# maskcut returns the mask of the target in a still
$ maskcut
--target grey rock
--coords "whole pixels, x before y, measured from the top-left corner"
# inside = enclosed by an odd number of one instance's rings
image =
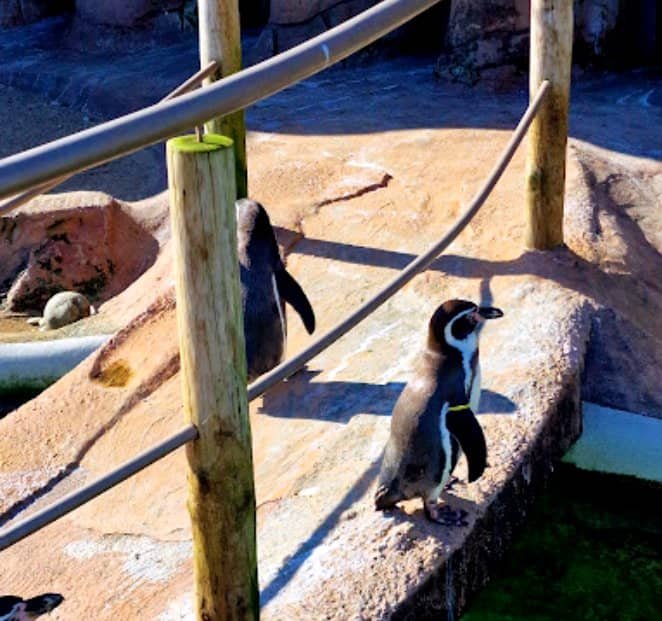
[[[39,323],[41,330],[49,330],[56,329],[74,322],[93,314],[93,308],[85,296],[77,292],[71,291],[64,291],[56,294],[49,299],[44,309],[43,316]]]

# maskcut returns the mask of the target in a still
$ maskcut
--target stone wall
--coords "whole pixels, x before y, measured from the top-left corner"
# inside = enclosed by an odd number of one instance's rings
[[[250,54],[250,60],[254,62],[282,52],[343,22],[357,14],[378,3],[380,0],[271,0],[270,7],[269,21],[262,33],[257,44]]]
[[[64,13],[72,10],[74,2],[74,0],[0,0],[0,27],[9,27],[26,24],[38,21],[48,16]]]
[[[472,0],[447,0],[436,7],[446,5],[445,10],[450,12],[449,19],[438,19],[431,9],[415,26],[420,46],[430,50],[436,42],[421,40],[433,37],[445,43],[439,66],[451,76],[470,81],[478,79],[483,71],[506,65],[525,69],[528,61],[530,0],[491,0],[483,2]],[[269,21],[254,51],[257,60],[283,51],[325,31],[343,21],[376,4],[378,0],[271,0]],[[647,28],[648,14],[652,14],[655,22],[655,0],[642,0],[640,9],[636,14],[619,0],[575,0],[575,60],[584,63],[628,53],[623,47],[632,47],[633,41],[623,43],[624,21],[628,21],[629,38],[633,39],[631,32]],[[394,47],[401,46],[404,40],[399,36]]]
[[[439,72],[469,82],[475,81],[485,72],[504,66],[523,71],[527,65],[529,40],[528,32],[530,0],[445,0],[380,43],[380,49],[391,49],[396,53],[407,53],[412,47],[441,54],[438,64]],[[50,15],[68,12],[75,16],[72,39],[81,40],[76,46],[83,49],[104,47],[104,38],[115,37],[98,29],[116,29],[129,37],[149,39],[151,31],[157,32],[151,44],[167,44],[170,39],[161,35],[197,27],[196,0],[21,0],[0,0],[0,28],[20,25],[36,21]],[[616,66],[656,61],[660,57],[659,20],[656,0],[643,0],[637,3],[625,3],[618,0],[575,0],[575,37],[574,60],[580,64],[600,62]],[[243,26],[264,27],[257,43],[243,52],[247,65],[286,50],[324,32],[376,4],[380,0],[239,0]]]
[[[76,0],[76,16],[88,22],[111,26],[132,27],[140,25],[152,19],[170,11],[182,10],[185,0],[105,0],[101,2],[97,0]]]

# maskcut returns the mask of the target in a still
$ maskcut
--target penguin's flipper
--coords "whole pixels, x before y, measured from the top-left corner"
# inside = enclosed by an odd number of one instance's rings
[[[486,466],[487,458],[487,450],[486,443],[483,431],[474,413],[470,410],[451,411],[447,412],[446,425],[449,432],[455,436],[467,458],[468,466],[468,481],[472,482],[478,479],[483,473]]]
[[[311,334],[315,331],[315,316],[312,308],[303,290],[294,278],[285,269],[275,271],[276,280],[280,296],[293,307],[300,316],[308,333]]]

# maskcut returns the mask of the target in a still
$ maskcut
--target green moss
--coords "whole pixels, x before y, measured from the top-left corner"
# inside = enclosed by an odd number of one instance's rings
[[[98,382],[107,387],[125,387],[130,380],[133,374],[131,368],[125,360],[117,360],[112,363],[106,368],[101,371],[97,375],[90,378]]]
[[[611,483],[602,485],[573,471],[556,480],[551,490],[537,505],[525,530],[516,542],[495,577],[462,617],[462,621],[642,621],[657,618],[662,602],[662,525],[654,514],[662,493],[658,489],[639,489],[634,493],[611,478]]]
[[[225,148],[232,147],[233,143],[232,139],[218,134],[205,134],[202,142],[198,141],[196,135],[187,135],[174,138],[168,141],[169,147],[180,152],[193,153],[198,153],[211,152]]]

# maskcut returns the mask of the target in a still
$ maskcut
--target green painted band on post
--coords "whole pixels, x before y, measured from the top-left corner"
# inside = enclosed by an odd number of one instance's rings
[[[186,135],[173,138],[168,141],[168,145],[171,149],[187,153],[202,153],[215,151],[233,146],[233,140],[229,137],[217,134],[205,134],[202,141],[199,142],[196,135]]]

